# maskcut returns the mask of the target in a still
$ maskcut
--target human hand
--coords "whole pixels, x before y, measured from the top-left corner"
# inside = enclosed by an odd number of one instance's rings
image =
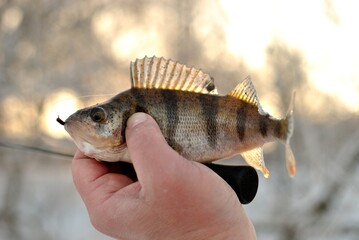
[[[157,124],[150,116],[143,113],[136,113],[128,120],[126,132],[126,141],[130,156],[139,181],[135,181],[121,173],[121,169],[114,169],[108,164],[89,158],[78,151],[75,156],[72,165],[74,183],[86,206],[92,223],[97,230],[109,236],[120,239],[255,239],[255,231],[236,195],[224,180],[202,164],[186,160],[168,146]]]

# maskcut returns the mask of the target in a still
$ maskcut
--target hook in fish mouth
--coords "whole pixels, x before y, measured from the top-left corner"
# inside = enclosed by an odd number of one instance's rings
[[[56,120],[56,121],[62,125],[65,125],[65,122],[58,116]]]

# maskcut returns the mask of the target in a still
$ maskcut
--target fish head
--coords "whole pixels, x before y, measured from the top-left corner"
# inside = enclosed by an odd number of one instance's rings
[[[120,111],[109,104],[104,103],[79,110],[71,115],[64,123],[65,130],[67,131],[81,152],[90,157],[99,160],[112,162],[119,161],[129,161],[124,133],[125,131],[126,118],[124,121],[124,116]]]

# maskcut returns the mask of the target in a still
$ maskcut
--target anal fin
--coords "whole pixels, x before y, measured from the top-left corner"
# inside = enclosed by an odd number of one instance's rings
[[[266,168],[265,163],[263,157],[263,150],[260,146],[260,148],[256,148],[245,152],[242,152],[241,155],[249,165],[262,172],[265,178],[268,178],[270,174],[268,169]]]

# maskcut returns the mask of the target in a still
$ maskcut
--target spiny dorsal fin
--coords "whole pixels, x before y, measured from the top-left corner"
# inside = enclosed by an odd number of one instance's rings
[[[231,91],[228,95],[239,99],[253,105],[257,106],[258,108],[259,113],[265,115],[266,113],[262,108],[260,103],[255,89],[250,76],[248,76],[241,82],[236,86],[234,90]]]
[[[199,93],[218,94],[217,90],[214,84],[214,80],[207,74],[198,69],[192,67],[188,67],[185,65],[172,60],[167,60],[163,58],[153,57],[145,57],[142,59],[138,59],[130,65],[132,87],[135,88],[156,89],[177,90],[187,91]]]
[[[241,155],[246,161],[249,165],[262,172],[264,176],[264,177],[268,178],[270,174],[268,169],[266,168],[265,163],[263,157],[263,152],[262,148],[257,148],[244,152],[242,152]]]

